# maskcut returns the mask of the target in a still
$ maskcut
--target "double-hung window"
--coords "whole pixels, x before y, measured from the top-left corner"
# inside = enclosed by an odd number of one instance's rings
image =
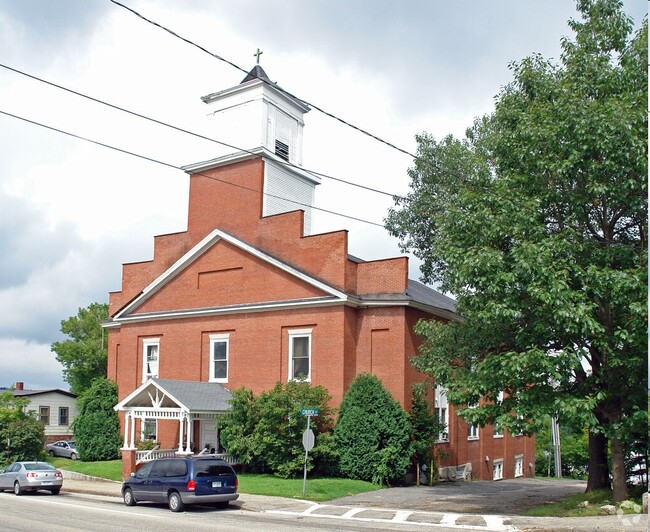
[[[448,402],[446,394],[446,390],[443,386],[436,385],[434,393],[435,403],[435,412],[437,421],[440,427],[440,431],[437,437],[437,442],[449,442],[449,437],[448,427],[449,425],[449,415]]]
[[[143,340],[143,382],[147,381],[150,378],[157,378],[159,375],[159,365],[160,343],[160,338],[149,338]]]
[[[503,459],[498,459],[493,461],[493,480],[498,480],[503,479]]]
[[[479,439],[479,426],[476,424],[468,423],[468,440],[475,440]],[[468,404],[468,408],[476,408],[478,405],[478,403],[474,403],[472,404]]]
[[[68,425],[69,423],[69,407],[59,407],[59,425]]]
[[[49,425],[50,423],[50,407],[48,406],[40,406],[39,409],[39,417],[41,421],[44,425]]]
[[[210,334],[210,371],[209,380],[212,382],[228,382],[229,345],[229,334]]]
[[[515,477],[519,477],[523,476],[523,455],[517,455],[515,456],[514,467],[514,475]]]
[[[312,329],[301,329],[299,330],[289,330],[289,371],[288,380],[296,380],[311,381],[311,339]]]
[[[503,432],[503,428],[499,422],[495,421],[493,428],[493,438],[503,438],[504,433]],[[503,390],[497,396],[496,401],[497,406],[503,403],[504,396]]]

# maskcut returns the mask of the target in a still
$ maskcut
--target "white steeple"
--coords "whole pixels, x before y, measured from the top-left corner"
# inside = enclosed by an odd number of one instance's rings
[[[310,110],[307,104],[286,92],[270,80],[260,65],[256,64],[239,85],[201,97],[202,101],[209,106],[208,118],[215,124],[211,128],[215,138],[232,146],[231,153],[213,160],[186,167],[185,171],[196,171],[232,163],[253,156],[262,156],[265,162],[264,202],[263,215],[271,215],[301,209],[305,211],[305,233],[310,234],[315,187],[320,182],[320,178],[302,170],[302,145],[304,121],[304,114]],[[259,64],[259,56],[262,52],[258,51],[257,56]]]

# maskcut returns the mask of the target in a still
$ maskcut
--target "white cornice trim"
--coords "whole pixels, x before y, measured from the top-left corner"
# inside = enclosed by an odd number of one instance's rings
[[[254,159],[260,157],[264,160],[278,165],[284,170],[310,182],[316,184],[320,184],[321,178],[316,175],[306,171],[282,159],[263,146],[259,146],[248,150],[235,152],[216,158],[187,165],[180,168],[190,175],[196,174],[220,167],[240,162]]]
[[[148,299],[160,289],[184,270],[218,241],[222,239],[250,254],[315,287],[343,302],[348,300],[347,294],[300,271],[244,242],[233,236],[218,229],[215,229],[205,237],[144,289],[141,293],[116,314],[113,321],[120,321]]]

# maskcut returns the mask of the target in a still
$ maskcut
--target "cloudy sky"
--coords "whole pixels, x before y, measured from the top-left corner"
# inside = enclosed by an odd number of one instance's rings
[[[186,230],[188,178],[182,171],[82,141],[8,115],[14,115],[179,167],[223,154],[217,145],[111,110],[12,71],[6,66],[153,118],[228,142],[228,138],[211,130],[201,96],[236,85],[244,78],[241,71],[164,32],[108,0],[0,0],[0,316],[0,387],[22,380],[31,388],[68,387],[49,345],[61,339],[60,322],[92,302],[108,302],[108,292],[120,289],[121,263],[152,259],[154,235]],[[125,5],[248,71],[255,65],[254,50],[262,48],[261,64],[271,79],[293,94],[414,154],[414,135],[425,130],[439,138],[450,133],[461,136],[474,118],[491,111],[494,96],[511,77],[507,64],[536,52],[558,60],[562,36],[572,36],[566,22],[577,14],[572,0],[275,0],[121,0]],[[303,163],[306,168],[395,194],[407,191],[410,157],[313,110],[305,116]],[[389,198],[324,179],[317,191],[316,206],[380,224],[392,202]],[[351,253],[368,260],[398,255],[398,245],[380,227],[316,211],[313,232],[349,229]],[[639,24],[648,9],[645,0],[627,0],[625,9]],[[412,260],[412,277],[417,278],[417,263]]]

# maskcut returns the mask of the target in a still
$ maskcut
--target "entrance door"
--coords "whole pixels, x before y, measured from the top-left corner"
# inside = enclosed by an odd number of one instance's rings
[[[201,420],[201,433],[200,448],[203,449],[207,446],[210,452],[218,452],[219,448],[218,429],[216,426],[216,420]]]

